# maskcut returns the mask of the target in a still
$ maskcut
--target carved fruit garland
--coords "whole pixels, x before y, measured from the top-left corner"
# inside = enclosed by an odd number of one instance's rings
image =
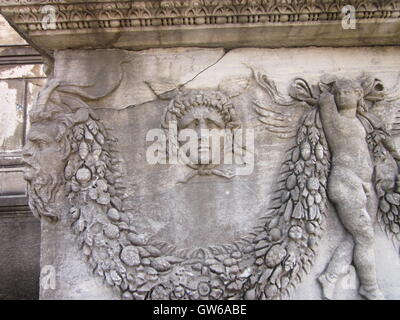
[[[118,288],[125,299],[182,299],[273,298],[282,297],[299,281],[301,276],[310,266],[321,225],[326,202],[325,187],[329,156],[317,112],[313,110],[306,116],[297,136],[297,145],[289,151],[289,157],[283,165],[278,192],[280,205],[273,207],[265,218],[266,222],[253,237],[244,237],[242,242],[196,250],[190,254],[177,252],[163,242],[150,241],[145,235],[137,233],[133,225],[132,215],[122,209],[124,189],[120,179],[121,175],[117,155],[112,145],[115,141],[99,121],[89,117],[86,123],[76,125],[70,132],[71,154],[65,167],[68,195],[72,205],[70,212],[72,228],[76,235],[79,248],[85,256],[92,272],[103,278],[108,285]]]
[[[79,248],[84,254],[93,273],[103,278],[108,285],[119,288],[124,299],[143,299],[162,273],[170,270],[172,264],[183,261],[181,259],[170,256],[163,256],[166,252],[160,248],[150,243],[145,235],[137,233],[133,225],[132,214],[123,210],[123,200],[124,188],[121,182],[121,175],[116,150],[112,149],[112,144],[116,141],[109,137],[108,133],[99,121],[89,118],[86,123],[77,125],[70,131],[71,153],[65,168],[65,176],[70,201],[73,206],[70,210],[73,231],[76,235]]]
[[[172,255],[172,247],[162,242],[151,241],[143,234],[139,234],[133,226],[132,214],[123,210],[123,196],[124,192],[116,150],[112,149],[114,141],[101,123],[90,116],[86,123],[76,125],[69,131],[69,139],[71,143],[71,153],[66,165],[64,174],[67,184],[68,197],[72,205],[70,215],[72,229],[77,236],[78,247],[83,253],[92,272],[96,275],[102,277],[107,284],[119,289],[124,299],[162,298],[183,298],[187,296],[194,298],[222,298],[226,292],[220,288],[225,282],[229,288],[240,290],[239,285],[232,285],[231,281],[239,271],[238,262],[242,255],[236,245],[228,246],[222,251],[217,248],[209,248],[214,252],[224,252],[216,259],[208,258],[209,254],[200,250],[193,253],[182,267],[180,263],[186,261],[178,255]],[[187,284],[181,279],[190,279],[191,283]],[[230,254],[226,255],[230,248],[235,248]],[[223,282],[219,281],[223,277]]]
[[[375,166],[375,173],[374,180],[379,201],[377,216],[380,223],[383,227],[387,235],[392,241],[395,246],[398,247],[400,239],[400,223],[399,210],[398,208],[400,204],[400,180],[394,178],[397,172],[397,166],[393,158],[383,144],[385,140],[389,138],[390,134],[382,128],[375,128],[367,118],[361,116],[368,129],[370,129],[367,135],[367,139],[369,150]]]
[[[318,241],[320,237],[324,222],[324,218],[327,205],[326,184],[330,166],[328,148],[317,109],[313,109],[306,114],[296,136],[296,145],[288,151],[286,159],[282,166],[278,181],[278,188],[275,193],[263,227],[254,240],[257,271],[251,280],[257,285],[248,290],[246,297],[255,297],[259,299],[278,299],[288,297],[295,286],[310,269],[313,262]]]

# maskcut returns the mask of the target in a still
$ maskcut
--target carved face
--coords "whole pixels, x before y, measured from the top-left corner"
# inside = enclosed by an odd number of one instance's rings
[[[200,106],[192,109],[188,112],[180,119],[179,124],[179,130],[187,129],[191,129],[195,131],[197,135],[198,139],[198,156],[196,159],[195,155],[189,155],[190,161],[195,164],[210,164],[212,160],[211,145],[211,141],[208,143],[201,139],[201,130],[207,129],[208,130],[225,130],[225,123],[220,113],[213,109],[202,106]]]
[[[64,156],[59,144],[55,139],[58,133],[57,124],[49,121],[44,121],[33,124],[27,138],[27,142],[23,151],[23,159],[26,165],[24,177],[28,182],[31,205],[35,215],[39,216],[48,214],[50,216],[48,203],[53,200],[55,195],[61,186],[62,180],[61,176],[63,171],[64,161],[63,156]]]
[[[347,86],[345,87],[340,87],[336,89],[334,94],[337,107],[339,111],[342,110],[356,109],[359,101],[361,97],[361,90],[355,89]]]

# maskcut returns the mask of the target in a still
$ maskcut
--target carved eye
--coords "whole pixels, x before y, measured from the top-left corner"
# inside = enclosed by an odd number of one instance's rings
[[[207,123],[208,127],[212,129],[216,128],[220,128],[219,127],[213,120],[209,119],[208,118]]]
[[[208,118],[207,120],[207,124],[209,128],[214,129],[220,129],[224,128],[224,123],[219,121],[220,120],[216,120],[216,121],[212,119]]]
[[[45,140],[39,139],[33,139],[35,140],[31,140],[34,144],[39,150],[43,150],[46,146],[47,144]]]
[[[199,120],[198,119],[194,119],[185,127],[191,129],[192,129],[196,128],[199,124]]]

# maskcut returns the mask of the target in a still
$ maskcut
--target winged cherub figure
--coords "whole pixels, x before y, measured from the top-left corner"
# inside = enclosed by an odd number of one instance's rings
[[[336,283],[340,275],[345,273],[352,262],[356,268],[360,283],[359,294],[368,299],[384,299],[377,282],[374,249],[374,222],[378,216],[389,233],[396,235],[399,231],[397,213],[399,198],[396,187],[397,171],[396,160],[400,160],[400,155],[396,149],[393,139],[382,119],[373,113],[375,104],[384,101],[383,86],[379,79],[365,78],[359,81],[336,79],[328,83],[321,82],[310,89],[306,81],[299,79],[295,80],[289,92],[293,100],[281,98],[273,82],[258,74],[255,79],[271,96],[277,105],[300,105],[310,113],[318,112],[314,121],[320,130],[314,133],[309,130],[308,135],[319,135],[326,144],[330,154],[329,158],[330,162],[328,180],[322,182],[326,188],[328,198],[334,206],[340,220],[346,231],[346,235],[334,253],[324,273],[318,278],[325,299],[333,299]],[[295,136],[300,149],[304,149],[304,142],[301,142],[308,116],[306,114],[302,121],[301,115],[292,116],[285,126],[282,111],[273,110],[256,102],[256,110],[268,130],[275,132],[286,138]],[[318,155],[318,145],[310,143],[307,148],[310,155]],[[302,203],[303,208],[307,210],[308,203]],[[303,158],[294,162],[307,160]],[[297,185],[302,179],[297,179]],[[326,208],[321,208],[323,214]]]
[[[333,298],[334,289],[338,276],[343,269],[353,261],[356,267],[361,284],[359,291],[361,295],[369,299],[384,299],[378,287],[376,276],[374,246],[374,223],[377,211],[377,198],[373,183],[374,166],[372,157],[369,153],[366,129],[356,113],[362,114],[365,110],[363,106],[363,88],[355,82],[341,79],[334,82],[332,88],[332,92],[324,91],[321,95],[319,101],[320,113],[324,131],[327,139],[332,158],[332,164],[328,182],[328,196],[335,207],[339,217],[348,234],[344,240],[337,249],[325,273],[318,278],[322,286],[324,297],[329,299]]]

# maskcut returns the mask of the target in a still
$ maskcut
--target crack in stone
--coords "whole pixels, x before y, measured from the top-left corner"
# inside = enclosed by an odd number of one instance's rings
[[[189,80],[188,80],[182,84],[177,85],[177,89],[183,88],[185,86],[189,83],[193,81],[199,76],[217,64],[227,55],[230,50],[224,49],[223,48],[223,53],[217,60],[200,71]],[[119,109],[107,108],[94,108],[94,110],[110,110],[121,111],[130,108],[135,108],[143,106],[145,104],[153,102],[160,100],[157,96],[155,99],[148,100],[143,102],[139,104],[129,105],[125,107]],[[164,95],[169,92],[171,91],[165,91],[167,92],[163,92]],[[150,88],[155,95],[156,95],[151,88]]]
[[[199,72],[191,79],[187,81],[183,84],[178,87],[183,87],[187,85],[189,83],[193,81],[199,76],[203,73],[217,64],[227,55],[230,50],[223,49],[224,51],[221,57],[217,59],[214,63],[208,66]]]

